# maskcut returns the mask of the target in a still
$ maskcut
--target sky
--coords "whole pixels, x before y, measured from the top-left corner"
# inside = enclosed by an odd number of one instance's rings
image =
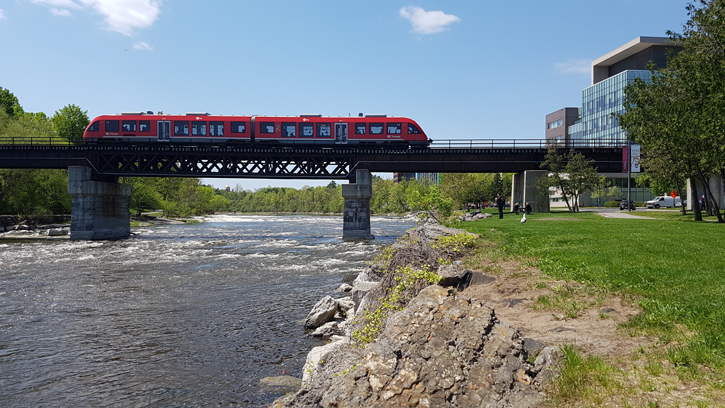
[[[365,113],[408,117],[416,120],[431,139],[544,139],[545,115],[564,107],[581,106],[581,91],[590,85],[591,61],[640,36],[665,36],[668,29],[680,33],[687,18],[684,0],[609,0],[602,2],[576,0],[523,0],[507,2],[483,0],[425,1],[260,0],[208,1],[170,0],[0,0],[0,86],[12,91],[26,111],[52,114],[70,103],[87,110],[89,117],[130,111],[197,112],[291,116],[314,113],[331,116]],[[226,184],[252,190],[268,186],[295,187],[325,185],[330,181],[298,180],[206,179],[202,182],[221,188]]]

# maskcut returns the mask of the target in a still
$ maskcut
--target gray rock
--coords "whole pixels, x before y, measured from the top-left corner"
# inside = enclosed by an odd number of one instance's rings
[[[13,229],[19,231],[29,230],[31,229],[28,225],[20,224],[15,226],[14,225]]]
[[[301,384],[303,388],[307,387],[311,384],[312,378],[316,375],[318,370],[324,365],[329,355],[339,348],[348,343],[347,339],[341,339],[325,345],[313,348],[308,354],[306,360],[303,370]]]
[[[323,360],[325,365],[306,365],[311,371],[309,382],[302,382],[306,386],[293,397],[277,401],[274,406],[300,407],[304,406],[343,407],[353,408],[370,406],[401,407],[409,406],[450,407],[482,407],[503,408],[540,406],[543,398],[538,378],[531,364],[526,361],[523,340],[518,331],[499,322],[493,310],[477,300],[464,295],[450,296],[445,288],[435,285],[422,290],[402,311],[390,316],[378,341],[368,344],[361,352],[359,348],[339,346],[316,353],[307,363]]]
[[[329,296],[326,296],[318,302],[309,313],[304,322],[304,327],[307,329],[313,329],[319,327],[333,319],[338,309],[338,304],[336,300]]]
[[[68,235],[68,230],[64,228],[52,228],[54,229],[49,229],[47,235],[50,236],[63,236]]]
[[[352,291],[353,287],[350,285],[346,283],[342,283],[341,286],[336,289],[336,292],[340,292],[345,293]]]
[[[546,347],[546,345],[536,340],[529,338],[524,338],[523,345],[526,352],[527,356],[538,356],[542,350]]]
[[[338,322],[329,322],[319,327],[313,332],[309,336],[315,337],[319,337],[324,339],[328,339],[334,336],[341,336],[345,334],[344,328],[341,328]]]
[[[477,272],[473,272],[471,280],[468,286],[487,284],[495,281],[497,279],[494,277],[490,276]]]
[[[349,310],[354,309],[354,302],[351,297],[344,297],[346,298],[342,298],[336,299],[336,300],[338,304],[338,310],[344,314],[348,314],[347,313]]]
[[[354,310],[356,314],[359,309],[363,299],[367,293],[376,288],[379,287],[379,283],[375,282],[367,282],[363,281],[357,282],[357,281],[353,283],[352,295],[352,299],[354,303]]]
[[[468,270],[465,270],[455,265],[441,265],[437,271],[438,275],[442,276],[443,278],[439,283],[440,286],[449,287],[454,287],[459,291],[461,291],[468,287],[471,281],[472,276],[472,272]]]

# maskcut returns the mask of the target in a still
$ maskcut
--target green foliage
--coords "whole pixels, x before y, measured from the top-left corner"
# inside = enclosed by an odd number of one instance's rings
[[[70,104],[55,112],[55,114],[52,119],[53,130],[57,136],[73,141],[81,141],[83,137],[83,134],[90,121],[87,115],[87,111],[83,111],[80,107]]]
[[[618,201],[609,201],[605,202],[605,207],[610,208],[616,208],[620,206],[620,202]]]
[[[30,170],[10,169],[8,170],[0,170],[0,214],[29,215],[69,214],[71,209],[71,198],[68,192],[68,176],[66,170]]]
[[[374,341],[383,329],[385,320],[390,313],[403,309],[407,300],[416,295],[405,292],[419,288],[419,283],[434,284],[440,281],[442,277],[433,272],[429,271],[427,265],[420,269],[414,269],[409,266],[396,268],[394,275],[394,279],[397,285],[388,289],[386,296],[378,299],[380,303],[379,307],[374,310],[365,310],[363,317],[364,322],[361,328],[357,329],[352,332],[351,337],[361,346]]]
[[[13,118],[22,115],[24,112],[17,98],[14,94],[7,89],[0,87],[0,111],[4,112],[8,117]]]

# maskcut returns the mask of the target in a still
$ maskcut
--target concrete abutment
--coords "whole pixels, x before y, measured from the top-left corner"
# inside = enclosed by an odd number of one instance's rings
[[[131,193],[131,187],[112,180],[100,180],[89,167],[71,166],[68,170],[69,177],[68,190],[72,197],[71,240],[108,240],[125,238],[130,236],[130,223],[129,200]]]
[[[371,234],[370,217],[370,199],[372,196],[372,180],[370,170],[356,170],[356,182],[342,185],[342,196],[344,200],[343,239],[356,240],[371,240],[375,237]]]
[[[537,187],[537,180],[547,174],[547,170],[529,170],[515,174],[512,181],[512,190],[510,207],[512,211],[516,202],[520,203],[520,211],[524,209],[527,202],[530,204],[534,213],[539,213],[550,212],[550,207],[549,196],[540,193]]]

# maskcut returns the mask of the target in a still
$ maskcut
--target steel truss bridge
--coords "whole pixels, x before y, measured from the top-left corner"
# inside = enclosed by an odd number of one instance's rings
[[[527,170],[538,170],[547,152],[547,141],[538,139],[522,140],[488,139],[435,141],[427,148],[406,148],[382,146],[358,146],[350,144],[303,145],[267,144],[258,143],[220,144],[162,142],[157,143],[123,142],[104,143],[76,142],[58,142],[58,139],[38,138],[31,139],[8,138],[0,140],[0,168],[28,168],[63,169],[72,166],[92,167],[98,174],[110,176],[131,176],[306,179],[354,179],[356,169],[366,169],[372,172],[433,172],[444,173],[469,172],[473,173],[512,172],[516,173]],[[622,146],[593,145],[590,141],[580,145],[556,146],[562,149],[573,149],[594,160],[599,172],[622,172]]]

